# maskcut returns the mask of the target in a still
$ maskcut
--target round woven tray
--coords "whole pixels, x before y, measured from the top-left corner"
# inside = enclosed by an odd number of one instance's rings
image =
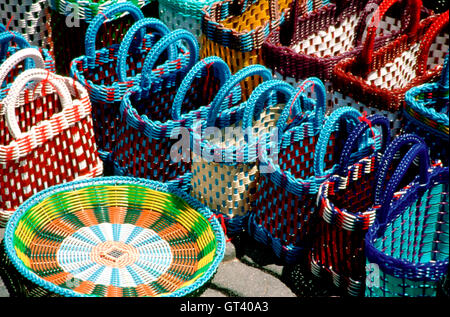
[[[147,296],[184,296],[198,294],[213,276],[224,255],[225,239],[221,226],[210,210],[183,192],[162,183],[127,177],[108,177],[68,183],[50,188],[32,197],[21,206],[10,220],[5,231],[5,249],[10,261],[21,275],[38,287],[60,296],[103,296],[124,297]]]

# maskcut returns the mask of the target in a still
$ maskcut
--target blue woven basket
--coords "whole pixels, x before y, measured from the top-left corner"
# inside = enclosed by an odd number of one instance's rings
[[[430,165],[427,147],[423,140],[412,134],[404,134],[393,141],[384,154],[378,175],[375,191],[375,205],[373,209],[377,214],[375,222],[369,229],[366,235],[365,244],[367,261],[366,268],[366,289],[365,296],[370,297],[419,297],[436,296],[436,290],[440,281],[445,277],[448,271],[449,253],[449,169],[439,164]],[[396,168],[388,182],[385,176],[395,155],[401,147],[407,147],[408,151]],[[413,181],[406,181],[416,167],[418,158],[418,171],[413,173]]]
[[[148,53],[159,39],[171,31],[161,21],[151,18],[145,18],[140,9],[130,3],[123,3],[110,6],[102,13],[97,15],[90,24],[86,33],[85,44],[86,54],[74,59],[71,64],[71,76],[82,84],[89,92],[93,108],[94,127],[97,134],[97,140],[100,154],[106,165],[112,168],[112,164],[110,156],[114,146],[120,119],[120,103],[124,94],[128,89],[141,82],[141,77],[146,86],[174,70],[185,67],[188,63],[189,57],[189,52],[183,45],[171,46],[166,57],[159,60],[155,69],[150,70],[144,69],[144,60]],[[95,48],[95,40],[98,31],[104,20],[128,11],[137,22],[129,29],[121,43],[98,49]],[[146,74],[145,78],[140,76],[142,70]],[[144,29],[152,30],[146,33]]]
[[[318,98],[313,115],[304,114],[305,119],[297,124],[289,127],[286,123],[290,111],[289,106],[285,108],[277,123],[278,133],[278,153],[272,157],[265,158],[261,164],[266,166],[270,172],[261,174],[254,204],[249,221],[249,233],[258,241],[271,247],[276,255],[285,263],[294,263],[301,260],[308,252],[311,236],[311,221],[314,216],[316,207],[315,203],[319,187],[335,169],[338,144],[358,121],[362,114],[358,111],[350,107],[343,107],[336,110],[325,120],[326,94],[324,84],[318,78],[309,78],[299,88],[303,95],[306,89],[313,86]],[[362,140],[351,161],[368,154],[372,144],[367,140]]]
[[[39,48],[35,46],[31,46],[27,40],[20,34],[14,31],[5,31],[4,26],[0,24],[0,65],[9,57],[20,50],[26,48],[34,48],[39,51],[44,62],[44,68],[51,72],[55,72],[55,62],[47,49],[43,48]],[[6,95],[9,88],[14,81],[14,80],[21,71],[22,68],[17,65],[15,65],[10,71],[0,84],[0,100],[2,100]],[[25,70],[35,66],[32,60],[26,59],[25,62]]]
[[[162,76],[160,81],[151,82],[150,87],[135,86],[125,94],[120,108],[122,121],[113,155],[116,174],[121,175],[131,175],[155,180],[181,182],[181,186],[186,190],[190,185],[190,147],[191,133],[193,124],[197,121],[205,118],[209,112],[209,104],[219,88],[232,75],[227,65],[218,57],[208,57],[198,62],[198,44],[194,36],[186,30],[179,29],[172,32],[160,40],[148,56],[145,62],[153,63],[147,59],[151,59],[155,62],[159,53],[163,52],[171,43],[183,40],[189,44],[190,61],[188,66],[172,72],[169,76]]]
[[[234,235],[245,230],[251,202],[259,174],[257,162],[259,147],[259,135],[271,128],[272,117],[277,116],[276,109],[276,102],[281,100],[270,94],[273,91],[283,94],[289,98],[293,91],[291,86],[283,82],[271,80],[272,76],[268,69],[261,65],[250,65],[235,73],[221,88],[211,104],[207,118],[194,126],[192,157],[192,195],[207,205],[224,218],[228,236]],[[254,90],[249,101],[243,101],[241,95],[235,90],[240,88],[240,83],[251,76],[260,76],[264,82]],[[227,105],[237,105],[227,109]],[[211,131],[214,135],[211,139]]]
[[[405,95],[405,103],[403,111],[404,115],[404,131],[407,133],[414,133],[424,138],[430,149],[430,155],[431,159],[441,159],[448,166],[449,128],[449,55],[447,54],[441,76],[437,82],[424,84],[410,89]]]

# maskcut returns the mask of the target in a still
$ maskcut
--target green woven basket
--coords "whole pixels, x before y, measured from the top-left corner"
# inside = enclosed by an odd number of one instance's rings
[[[38,288],[60,296],[134,297],[139,296],[188,296],[197,295],[211,279],[224,256],[225,240],[221,226],[210,210],[183,192],[162,183],[127,177],[108,177],[69,183],[50,188],[32,197],[21,206],[9,221],[5,233],[5,248],[10,261],[21,275]],[[34,294],[27,288],[29,294]]]

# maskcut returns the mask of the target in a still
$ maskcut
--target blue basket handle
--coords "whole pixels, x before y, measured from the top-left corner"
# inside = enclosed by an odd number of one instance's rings
[[[444,90],[448,90],[449,88],[449,65],[450,67],[449,60],[449,52],[446,53],[448,54],[446,54],[443,67],[439,82],[440,88],[441,86]]]
[[[172,116],[173,120],[181,120],[181,110],[182,104],[195,78],[206,68],[214,67],[216,72],[214,77],[218,77],[221,85],[222,86],[232,75],[231,71],[227,63],[224,62],[220,57],[214,56],[210,56],[203,59],[196,63],[185,77],[182,82],[175,96],[172,106]]]
[[[295,89],[289,84],[280,80],[273,79],[268,81],[264,82],[257,86],[251,94],[246,104],[243,119],[243,129],[249,128],[253,126],[253,121],[255,113],[255,108],[260,109],[256,106],[264,102],[271,96],[270,92],[280,92],[286,96],[286,100],[290,100],[295,91]]]
[[[379,225],[383,226],[389,218],[390,210],[391,210],[390,206],[394,198],[394,194],[397,190],[403,178],[416,157],[420,159],[419,166],[419,184],[424,190],[429,181],[429,175],[428,170],[430,166],[428,151],[428,148],[424,142],[419,144],[414,144],[403,158],[394,172],[386,187],[381,203],[378,201],[375,202],[376,205],[380,205],[376,218]]]
[[[302,113],[302,102],[304,105],[313,104],[315,103],[309,102],[311,98],[307,98],[305,92],[311,87],[317,95],[317,101],[315,104],[314,110],[315,114],[313,123],[315,128],[319,128],[323,123],[324,118],[326,109],[326,92],[325,87],[322,81],[318,78],[314,77],[310,77],[302,82],[302,84],[298,86],[295,92],[292,96],[288,103],[289,107],[285,107],[282,112],[278,120],[276,125],[279,133],[280,140],[287,126],[287,122],[292,112],[292,108],[294,108],[296,114],[298,115]]]
[[[390,143],[382,157],[380,165],[379,165],[375,176],[376,182],[375,186],[374,199],[376,205],[380,204],[382,200],[384,195],[387,175],[389,169],[392,163],[397,152],[403,147],[408,146],[410,147],[415,144],[420,144],[424,143],[423,139],[418,136],[414,134],[405,134],[397,137]]]
[[[332,132],[339,130],[339,122],[345,118],[353,120],[355,123],[355,125],[359,123],[359,119],[362,115],[359,111],[352,107],[347,106],[338,108],[332,112],[332,114],[327,118],[318,138],[315,149],[313,166],[314,168],[314,173],[315,177],[326,176],[333,171],[325,171],[325,162],[324,162],[328,144],[331,136]]]
[[[218,113],[226,109],[222,109],[225,98],[230,95],[233,90],[234,90],[236,85],[247,78],[258,75],[262,77],[263,81],[271,80],[273,78],[270,70],[264,66],[258,64],[254,64],[241,69],[232,76],[219,90],[211,104],[211,107],[208,115],[207,122],[207,127],[214,126]]]
[[[377,125],[381,126],[382,130],[382,142],[381,147],[377,150],[383,153],[390,142],[390,122],[388,118],[384,116],[376,114],[368,117],[364,120],[356,127],[352,131],[349,136],[345,144],[339,161],[338,170],[338,174],[342,176],[346,176],[347,169],[350,156],[352,152],[356,147],[360,139],[367,130],[372,128],[372,126]]]
[[[153,29],[159,33],[162,37],[170,33],[170,30],[164,23],[157,19],[153,18],[145,18],[134,23],[125,35],[119,48],[118,53],[117,67],[117,71],[119,82],[124,82],[130,79],[126,77],[127,64],[126,63],[130,47],[137,33],[143,29],[148,28]],[[169,49],[169,54],[168,56],[169,60],[175,60],[177,51],[176,46],[171,46]]]
[[[108,6],[104,11],[96,15],[89,25],[86,32],[85,43],[85,54],[88,60],[88,67],[93,67],[95,64],[96,50],[95,45],[97,34],[101,26],[106,20],[111,18],[118,14],[127,12],[131,14],[135,21],[137,21],[145,18],[141,10],[136,6],[130,2],[126,2]],[[144,30],[142,30],[138,37],[137,41],[141,41],[144,36]]]
[[[17,44],[18,48],[27,48],[31,47],[30,43],[20,34],[14,31],[5,31],[7,32],[0,33],[0,46],[2,50],[0,52],[0,61],[4,59],[6,56],[8,44],[9,42],[13,42]]]
[[[140,84],[143,91],[147,91],[150,89],[152,78],[152,71],[155,66],[155,64],[162,53],[169,48],[170,49],[177,42],[183,40],[188,44],[189,52],[189,63],[186,68],[186,70],[190,70],[195,64],[198,60],[199,52],[199,46],[197,40],[194,35],[190,32],[186,30],[182,29],[177,29],[162,37],[151,49],[147,55],[144,61],[141,73],[141,82]]]

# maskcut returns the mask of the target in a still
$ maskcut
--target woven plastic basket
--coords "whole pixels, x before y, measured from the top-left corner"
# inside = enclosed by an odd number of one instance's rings
[[[247,1],[231,0],[223,0],[204,7],[202,18],[202,38],[200,42],[201,50],[200,54],[201,58],[208,56],[219,56],[228,64],[233,74],[245,67],[254,64],[262,64],[263,62],[261,57],[260,50],[264,40],[272,30],[278,27],[287,17],[291,1],[287,0],[251,0]],[[261,82],[259,77],[248,79],[241,84],[244,100],[249,97],[252,90]]]
[[[375,205],[373,209],[377,216],[374,224],[370,227],[365,240],[367,263],[366,269],[367,273],[366,289],[365,296],[370,297],[421,297],[436,296],[437,287],[448,273],[449,257],[449,169],[438,162],[430,164],[427,146],[423,141],[410,143],[410,135],[406,134],[399,137],[391,143],[383,158],[387,158],[381,167],[382,172],[386,170],[390,163],[389,159],[399,147],[408,145],[408,152],[401,160],[388,182],[381,172],[375,191],[376,195]],[[414,162],[419,157],[419,169],[414,175],[414,179],[407,181],[407,185],[401,184],[414,166]]]
[[[390,118],[393,137],[400,134],[401,130],[402,114],[401,110],[404,102],[406,92],[412,87],[436,80],[440,75],[445,56],[449,48],[449,38],[447,28],[449,16],[447,12],[424,19],[411,28],[409,33],[400,36],[387,45],[374,52],[373,47],[373,40],[377,26],[377,15],[382,16],[389,6],[380,6],[370,24],[369,33],[360,54],[354,57],[346,59],[338,63],[333,70],[333,84],[336,90],[343,95],[339,102],[343,105],[349,104],[364,110],[369,114],[381,112]]]
[[[364,294],[366,260],[364,250],[364,240],[366,232],[375,219],[375,214],[367,210],[374,205],[374,195],[376,180],[376,176],[381,157],[390,141],[389,119],[380,115],[373,115],[363,120],[351,133],[343,149],[336,172],[320,185],[318,196],[318,215],[314,224],[314,238],[309,256],[311,272],[318,277],[332,281],[337,288],[345,295],[360,296]],[[372,138],[371,130],[380,125],[383,131],[374,135],[378,138],[378,150],[350,165],[347,163],[354,147],[365,132],[369,132]]]
[[[45,68],[51,72],[55,72],[55,63],[48,50],[34,46],[31,46],[27,40],[21,35],[16,32],[11,31],[1,32],[0,36],[0,101],[6,96],[9,88],[19,73],[24,69],[28,69],[34,67]],[[4,114],[3,106],[0,105],[0,115]],[[32,54],[31,61],[27,58]],[[24,63],[21,63],[25,57]]]
[[[202,33],[201,29],[202,17],[202,10],[204,6],[210,5],[218,0],[158,0],[159,8],[159,19],[165,23],[171,30],[179,29],[180,28],[188,30],[194,34],[200,43]]]
[[[5,26],[7,30],[13,30],[24,36],[25,38],[31,45],[46,49],[53,55],[53,44],[52,29],[50,25],[50,11],[47,0],[0,0],[0,22]]]
[[[0,206],[0,225],[4,225],[9,218],[22,202],[34,194],[48,187],[77,179],[90,178],[101,175],[103,171],[102,163],[98,156],[93,132],[90,101],[86,90],[78,83],[67,77],[61,77],[42,69],[37,68],[24,71],[17,77],[3,101],[5,113],[0,120],[0,172],[2,176],[0,180],[1,193]],[[33,81],[33,85],[28,84]]]
[[[449,140],[449,55],[447,54],[441,76],[438,81],[417,86],[406,92],[405,97],[405,102],[403,110],[404,125],[403,130],[407,133],[414,133],[422,137],[426,142],[430,149],[430,155],[431,159],[441,159],[446,167],[449,162],[448,154]]]
[[[121,297],[152,296],[184,296],[197,294],[213,276],[224,255],[225,245],[224,235],[221,226],[210,210],[183,192],[162,183],[141,179],[121,177],[108,177],[69,183],[49,188],[26,201],[11,218],[5,232],[5,247],[11,262],[23,276],[38,286],[60,296]]]
[[[262,135],[270,131],[283,108],[281,104],[286,103],[293,91],[293,87],[280,81],[273,81],[269,70],[261,65],[250,65],[236,72],[221,88],[211,104],[206,120],[201,121],[193,127],[192,170],[192,195],[204,203],[224,218],[228,236],[233,236],[245,230],[247,221],[259,176],[258,157],[264,149],[264,144],[259,144]],[[230,109],[223,107],[230,103],[227,98],[235,97],[234,90],[243,81],[252,76],[261,76],[263,83],[256,87],[247,101],[238,98],[239,104]],[[281,96],[274,96],[272,92],[278,92]]]
[[[292,23],[283,23],[268,36],[262,47],[262,55],[264,63],[273,70],[275,78],[287,81],[292,84],[297,85],[307,78],[312,76],[320,78],[324,83],[327,89],[327,106],[329,111],[339,106],[331,80],[333,68],[339,61],[359,54],[362,48],[370,16],[381,3],[400,2],[396,0],[350,0],[348,1],[337,1],[312,12],[291,16]],[[380,24],[374,45],[376,50],[407,31],[409,20],[414,13],[418,13],[421,8],[421,1],[413,0],[395,6],[380,18]]]
[[[187,43],[189,50],[189,61],[187,65],[183,65],[153,81],[147,86],[143,79],[140,84],[133,87],[125,93],[120,108],[121,119],[112,158],[115,165],[115,174],[146,178],[166,182],[171,181],[186,189],[190,182],[190,156],[184,152],[189,151],[190,131],[193,122],[202,118],[207,112],[204,108],[217,90],[217,83],[212,76],[203,80],[195,78],[205,69],[216,63],[220,63],[217,58],[208,58],[197,63],[198,59],[198,44],[194,36],[186,30],[179,29],[169,33],[156,43],[145,59],[141,75],[145,79],[154,67],[155,63],[166,50],[177,43],[183,41]],[[227,78],[230,74],[229,70],[221,62],[222,69],[217,70],[217,78]],[[181,107],[185,113],[181,114]]]
[[[111,160],[111,154],[114,148],[118,131],[120,126],[120,104],[125,93],[128,89],[141,82],[141,73],[145,58],[156,42],[171,31],[161,21],[151,18],[145,18],[139,8],[129,3],[121,3],[107,8],[102,14],[97,15],[94,21],[90,23],[85,40],[86,54],[71,61],[71,76],[82,84],[88,91],[92,102],[96,136],[100,154],[108,173],[112,173],[113,167]],[[95,49],[95,39],[99,28],[107,17],[126,12],[130,13],[137,21],[121,43],[98,49]],[[180,44],[169,48],[168,55],[165,55],[164,65],[157,66],[152,71],[148,70],[144,78],[146,85],[169,73],[187,65],[189,58],[189,51]],[[145,29],[150,29],[146,34]]]
[[[54,54],[57,67],[57,73],[65,75],[69,75],[70,71],[70,64],[72,60],[84,54],[85,50],[84,41],[90,23],[94,20],[97,15],[105,12],[109,6],[127,2],[141,9],[145,17],[158,17],[157,10],[157,1],[145,0],[120,1],[118,0],[89,0],[85,1],[69,0],[49,0],[51,17],[50,24],[52,31],[52,37],[54,44]],[[134,18],[125,12],[125,13],[112,16],[99,27],[96,43],[96,47],[108,47],[115,43],[119,43],[129,28],[134,22]]]
[[[307,113],[295,112],[305,119],[297,123],[286,124],[292,107],[285,107],[277,123],[278,139],[276,140],[278,152],[260,161],[261,168],[266,168],[266,173],[260,175],[260,180],[255,195],[256,199],[253,204],[248,226],[249,234],[258,241],[272,248],[275,254],[285,263],[295,263],[305,257],[309,248],[311,233],[311,220],[315,213],[315,203],[318,190],[320,185],[333,170],[341,140],[345,140],[347,132],[358,122],[358,118],[362,116],[360,112],[350,107],[339,108],[324,120],[326,94],[324,84],[317,78],[312,78],[305,81],[295,98],[305,95],[307,90],[312,87],[317,96],[317,102],[312,113]],[[362,142],[355,156],[362,155],[367,152],[369,145]]]

